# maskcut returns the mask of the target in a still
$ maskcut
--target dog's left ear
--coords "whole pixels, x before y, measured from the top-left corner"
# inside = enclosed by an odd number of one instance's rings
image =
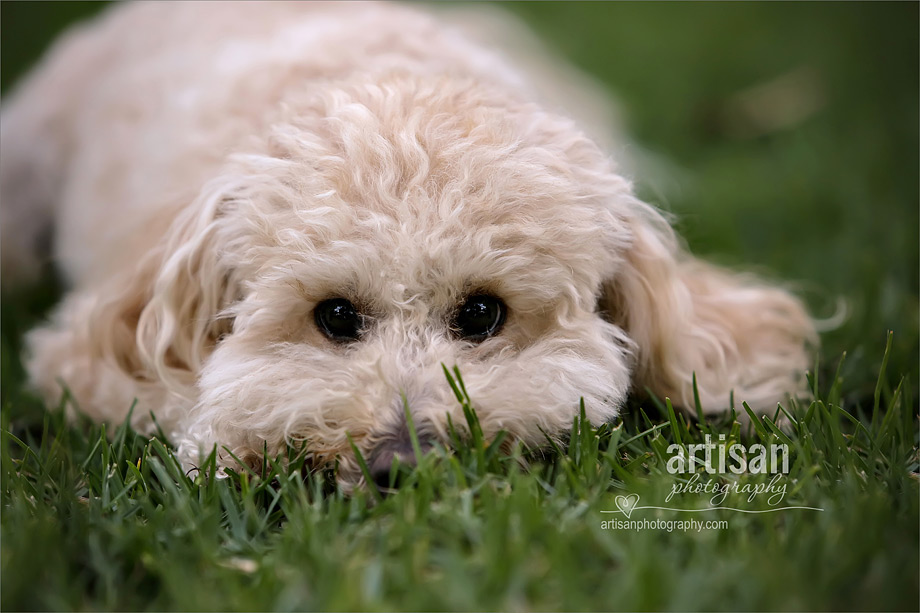
[[[633,235],[624,262],[606,283],[598,306],[609,320],[621,327],[636,344],[634,386],[638,390],[650,389],[654,394],[686,408],[694,407],[692,380],[695,372],[702,406],[707,412],[728,408],[732,391],[737,410],[743,400],[760,412],[774,412],[777,403],[803,389],[804,371],[810,366],[809,349],[818,342],[815,328],[802,303],[788,291],[768,284],[750,275],[731,272],[693,258],[683,247],[663,216],[647,205],[638,203],[628,224]]]

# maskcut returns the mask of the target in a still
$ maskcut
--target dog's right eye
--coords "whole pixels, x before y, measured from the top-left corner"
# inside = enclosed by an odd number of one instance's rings
[[[360,335],[362,329],[363,319],[351,302],[342,298],[336,298],[323,301],[317,305],[314,311],[314,316],[317,327],[330,339],[339,342],[346,342],[356,340]]]

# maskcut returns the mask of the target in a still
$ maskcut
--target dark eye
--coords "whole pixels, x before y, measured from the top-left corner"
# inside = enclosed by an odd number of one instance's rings
[[[501,300],[493,296],[485,295],[475,295],[468,298],[460,308],[452,325],[452,330],[461,338],[476,342],[480,342],[497,333],[505,321],[507,308]]]
[[[315,322],[320,330],[328,337],[333,340],[342,342],[355,340],[359,337],[362,327],[362,317],[351,302],[342,298],[336,298],[323,301],[317,305],[314,311]]]

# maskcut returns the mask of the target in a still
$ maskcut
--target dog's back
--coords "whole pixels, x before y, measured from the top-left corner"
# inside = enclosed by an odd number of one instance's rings
[[[100,18],[69,33],[48,54],[39,67],[3,102],[0,162],[0,214],[3,283],[33,277],[40,267],[42,238],[54,226],[54,258],[74,284],[89,284],[112,275],[123,262],[135,262],[161,238],[170,221],[233,152],[250,145],[254,135],[263,135],[279,112],[308,96],[315,83],[344,78],[360,70],[373,75],[396,70],[418,75],[467,73],[477,80],[532,99],[532,85],[560,101],[569,97],[581,109],[597,109],[586,89],[560,84],[561,74],[511,19],[491,10],[467,10],[447,16],[455,28],[414,9],[373,3],[368,5],[305,3],[229,3],[193,2],[117,5]],[[525,49],[527,77],[488,48],[468,41],[464,34],[474,30],[494,40],[505,37],[504,47]]]

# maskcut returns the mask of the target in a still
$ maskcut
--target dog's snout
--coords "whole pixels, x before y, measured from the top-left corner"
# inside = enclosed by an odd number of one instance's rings
[[[418,463],[410,437],[407,435],[382,441],[372,453],[369,468],[370,475],[375,484],[379,487],[387,488],[391,487],[390,480],[390,475],[394,460],[407,467],[415,467]],[[419,450],[423,454],[427,453],[432,447],[432,441],[419,435]],[[393,487],[398,486],[398,473]]]

